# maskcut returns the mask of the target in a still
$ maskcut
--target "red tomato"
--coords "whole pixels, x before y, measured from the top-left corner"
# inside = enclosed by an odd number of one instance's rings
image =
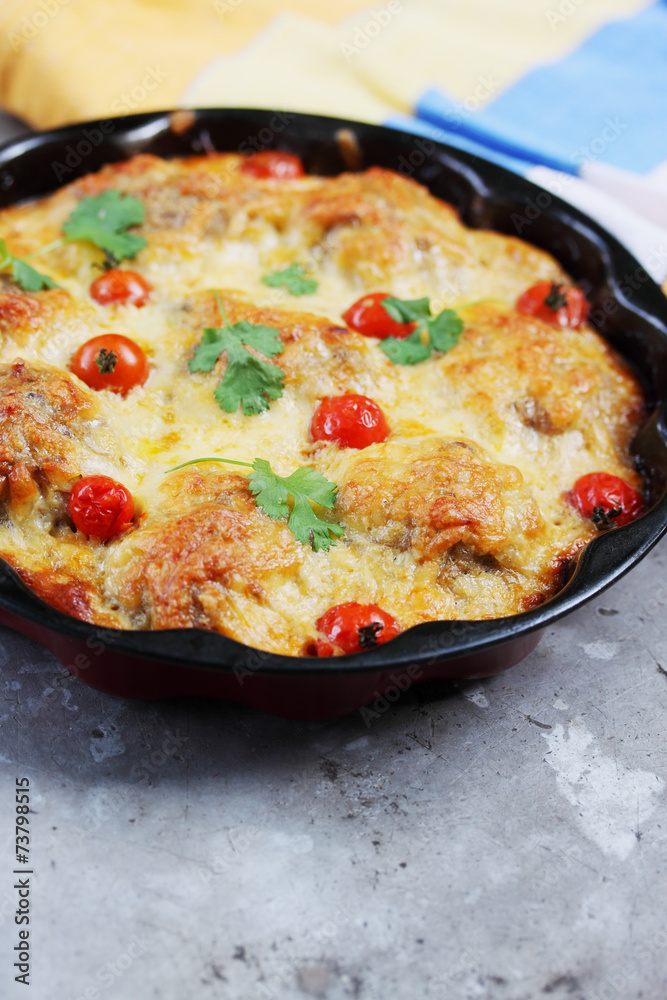
[[[273,150],[267,150],[249,155],[241,165],[241,172],[259,179],[270,179],[287,180],[296,179],[305,175],[302,163],[299,157],[288,152]]]
[[[120,334],[105,334],[92,338],[79,347],[70,360],[70,370],[91,388],[97,390],[108,389],[125,397],[132,387],[144,385],[149,373],[149,365],[143,350],[132,340]]]
[[[551,282],[539,282],[528,289],[517,299],[516,308],[521,313],[534,316],[545,322],[558,326],[576,328],[585,321],[588,311],[588,304],[583,294],[578,288],[561,285]]]
[[[71,491],[68,503],[69,514],[77,530],[97,539],[104,541],[122,533],[131,527],[134,515],[134,502],[131,494],[123,485],[108,477],[96,475],[83,478],[76,483]]]
[[[358,300],[342,314],[342,318],[348,326],[363,335],[384,339],[388,337],[403,339],[409,336],[415,329],[417,323],[408,323],[402,324],[392,318],[381,304],[383,300],[389,297],[389,293],[375,292],[364,296]]]
[[[140,308],[147,303],[152,287],[141,275],[133,271],[117,269],[111,269],[102,274],[93,281],[90,287],[90,294],[99,304],[106,305],[112,303],[132,304]]]
[[[604,472],[586,474],[577,480],[573,488],[566,496],[569,503],[578,509],[582,517],[593,520],[597,527],[601,529],[615,525],[621,526],[634,520],[644,512],[644,502],[640,494],[620,477]]]
[[[373,400],[365,396],[356,394],[349,394],[340,396],[324,398],[318,405],[311,422],[311,435],[314,441],[323,440],[332,441],[343,447],[362,449],[374,443],[384,442],[390,434],[389,426],[381,409]]]
[[[358,652],[388,641],[398,635],[401,630],[393,616],[374,604],[362,604],[355,602],[347,602],[330,608],[317,622],[316,627],[326,638],[316,640],[317,655],[332,655],[331,645],[346,654]]]

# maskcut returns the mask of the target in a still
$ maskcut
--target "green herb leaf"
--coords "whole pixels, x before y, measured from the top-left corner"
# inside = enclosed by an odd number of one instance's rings
[[[417,322],[417,328],[406,338],[385,338],[380,344],[381,349],[394,363],[414,365],[425,360],[436,350],[445,353],[457,344],[464,330],[464,324],[455,311],[450,309],[444,309],[436,317],[432,316],[429,298],[423,298],[416,300],[402,300],[387,296],[381,304],[390,317],[400,323]]]
[[[426,297],[416,300],[402,300],[389,296],[381,303],[386,312],[395,320],[400,323],[417,322],[431,318],[430,300]]]
[[[114,257],[117,263],[124,258],[133,258],[147,243],[144,237],[127,231],[130,227],[142,224],[145,216],[143,203],[131,195],[123,195],[115,190],[107,190],[96,196],[82,199],[62,228],[68,241],[87,240]]]
[[[10,267],[14,281],[25,291],[37,291],[42,289],[60,287],[47,276],[39,272],[23,260],[12,255],[8,250],[4,241],[0,240],[0,270],[4,270]]]
[[[435,350],[445,353],[457,344],[464,330],[464,323],[453,309],[445,309],[427,324],[431,345]]]
[[[24,261],[19,259],[15,258],[12,267],[12,274],[15,281],[26,291],[37,291],[43,289],[59,287],[52,279],[38,271]]]
[[[390,337],[381,341],[380,347],[390,360],[397,364],[412,365],[420,363],[430,357],[432,350],[430,345],[426,345],[422,342],[420,329],[416,329],[409,337],[403,339]]]
[[[317,291],[318,282],[306,276],[304,267],[298,263],[294,263],[286,269],[263,276],[261,280],[265,284],[272,287],[284,287],[292,296],[299,296],[311,294]]]
[[[287,519],[287,525],[301,544],[310,544],[316,552],[323,548],[326,552],[345,531],[343,525],[321,519],[311,505],[315,503],[327,509],[332,509],[335,504],[337,486],[326,479],[319,471],[309,467],[300,467],[287,477],[278,476],[272,469],[269,461],[258,458],[251,465],[247,462],[211,457],[205,457],[188,461],[165,471],[170,472],[201,462],[219,462],[253,468],[249,480],[249,485],[259,507],[273,520]],[[291,510],[289,502],[290,496],[292,501]]]
[[[273,519],[288,517],[288,527],[302,544],[310,544],[315,551],[328,550],[335,542],[335,538],[343,535],[344,529],[341,525],[321,519],[312,508],[311,501],[329,509],[334,507],[337,487],[326,479],[318,470],[302,466],[288,477],[281,477],[274,473],[268,461],[257,458],[253,465],[254,472],[250,477],[250,488],[256,498],[258,506]],[[294,504],[290,513],[288,501],[290,495]]]
[[[230,413],[234,412],[241,406],[244,415],[253,415],[263,412],[269,408],[269,400],[276,400],[282,396],[284,384],[284,374],[278,366],[260,359],[246,351],[232,335],[228,334],[229,339],[225,345],[227,353],[227,365],[223,378],[214,391],[214,396],[221,408]]]
[[[221,408],[233,414],[240,406],[245,416],[264,412],[269,406],[269,400],[280,399],[284,385],[284,374],[278,366],[257,357],[246,349],[246,345],[269,357],[279,354],[284,348],[278,329],[244,321],[229,325],[225,316],[225,326],[217,328],[204,328],[202,337],[189,364],[190,371],[211,372],[222,352],[227,353],[227,365],[222,379],[214,391],[214,396]]]

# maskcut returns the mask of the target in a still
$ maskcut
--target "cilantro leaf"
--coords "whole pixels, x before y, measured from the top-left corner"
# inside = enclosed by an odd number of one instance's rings
[[[426,297],[415,300],[402,300],[389,296],[382,300],[382,305],[386,312],[395,320],[400,323],[417,322],[429,319],[432,315],[430,307],[430,300]]]
[[[241,321],[232,325],[228,324],[227,328],[238,334],[243,343],[268,356],[274,356],[283,352],[284,346],[280,338],[280,331],[275,328],[257,324],[253,324],[247,321]]]
[[[278,366],[260,359],[246,351],[232,335],[228,334],[229,339],[224,346],[227,352],[227,365],[223,378],[214,391],[214,398],[226,412],[233,413],[241,406],[244,415],[253,415],[263,412],[269,408],[269,400],[275,400],[282,396],[284,384],[284,374]]]
[[[455,311],[451,309],[445,309],[427,324],[431,344],[434,349],[445,353],[457,344],[464,330],[464,324]]]
[[[335,504],[337,486],[325,478],[321,472],[310,467],[300,467],[285,478],[276,474],[267,460],[258,458],[252,463],[213,457],[207,457],[187,461],[165,471],[170,472],[202,462],[219,462],[252,468],[252,473],[249,477],[249,485],[258,505],[272,520],[287,519],[287,525],[301,544],[310,544],[316,552],[323,548],[326,552],[345,531],[343,525],[321,519],[311,505],[315,503],[327,509],[332,509]],[[290,496],[292,500],[291,510],[289,503]]]
[[[202,339],[197,346],[193,357],[188,364],[190,371],[210,372],[223,352],[227,354],[227,365],[222,379],[214,391],[214,398],[226,412],[234,413],[240,405],[245,416],[264,412],[269,406],[269,400],[278,399],[283,394],[284,374],[277,365],[260,359],[246,349],[246,345],[271,358],[284,350],[278,329],[246,321],[230,324],[224,316],[225,326],[216,328],[204,328]]]
[[[123,195],[115,190],[107,190],[98,195],[82,199],[63,226],[67,241],[87,240],[114,257],[117,263],[124,258],[133,258],[148,243],[144,237],[127,231],[130,227],[142,224],[145,216],[143,204],[136,198],[130,195]]]
[[[250,488],[256,498],[258,506],[262,508],[267,515],[273,519],[288,518],[290,513],[288,505],[288,499],[289,491],[284,479],[276,475],[272,470],[269,461],[262,459],[255,459],[252,467],[254,471],[250,478]]]
[[[304,267],[298,263],[294,263],[286,269],[263,276],[261,280],[265,284],[272,287],[284,287],[292,296],[299,296],[311,294],[317,291],[318,282],[306,276]]]
[[[0,239],[0,270],[4,270],[10,267],[14,281],[25,291],[37,291],[42,289],[60,287],[47,276],[39,272],[25,261],[12,255],[8,250],[4,241]]]
[[[403,339],[391,337],[386,338],[381,342],[380,347],[390,360],[397,364],[414,365],[426,360],[432,354],[431,345],[426,345],[422,342],[420,329],[416,329],[409,337]]]
[[[14,258],[12,266],[12,274],[15,281],[26,291],[37,291],[43,289],[59,287],[52,279],[38,271],[21,259]]]
[[[342,525],[321,519],[312,508],[311,501],[329,509],[334,506],[337,487],[326,479],[318,470],[302,466],[288,477],[281,477],[274,473],[268,461],[257,458],[253,464],[253,472],[249,480],[251,490],[255,496],[258,506],[273,519],[288,517],[288,526],[301,544],[310,544],[316,552],[323,548],[326,552],[345,531]],[[291,513],[288,504],[288,496],[294,500]]]
[[[196,347],[193,358],[189,360],[188,367],[191,372],[208,372],[213,369],[220,355],[225,349],[225,328],[204,328],[201,340]]]
[[[464,324],[453,309],[444,309],[435,317],[431,314],[430,301],[426,297],[415,300],[402,300],[387,296],[382,302],[382,306],[391,318],[401,323],[413,322],[417,324],[416,328],[409,337],[403,339],[390,337],[386,338],[381,342],[380,347],[393,363],[414,365],[425,360],[436,350],[445,353],[457,344],[464,330]]]

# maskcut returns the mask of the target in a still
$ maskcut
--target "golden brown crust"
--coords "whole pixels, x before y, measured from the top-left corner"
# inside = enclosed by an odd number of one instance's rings
[[[246,642],[249,638],[247,619],[252,613],[261,618],[261,605],[270,603],[270,593],[277,581],[293,573],[298,564],[297,543],[285,525],[272,521],[258,509],[242,475],[211,473],[207,475],[189,470],[174,476],[164,490],[165,505],[148,517],[141,531],[130,536],[119,545],[114,561],[119,567],[114,584],[116,596],[143,627],[158,629],[193,626],[217,630]]]
[[[0,486],[15,513],[22,511],[43,495],[49,505],[56,505],[55,490],[66,490],[73,479],[79,475],[79,456],[81,449],[77,436],[81,431],[81,419],[84,414],[90,416],[95,403],[72,379],[56,369],[27,363],[18,358],[12,365],[0,364]]]
[[[337,506],[348,524],[369,534],[374,541],[404,550],[411,549],[418,560],[436,559],[456,544],[463,544],[479,556],[492,555],[502,561],[517,542],[534,539],[543,525],[539,509],[525,489],[519,469],[495,463],[470,441],[435,438],[414,438],[406,441],[396,440],[370,446],[357,453],[351,450],[338,451],[331,463],[340,485]]]
[[[439,363],[444,380],[458,387],[462,404],[484,417],[490,427],[495,426],[499,434],[504,434],[515,414],[526,427],[548,435],[556,435],[568,431],[578,431],[594,448],[601,435],[607,437],[610,445],[622,459],[644,411],[643,395],[637,379],[603,341],[589,329],[556,328],[539,320],[489,304],[481,304],[465,311],[466,330],[456,350],[445,355]],[[630,475],[633,484],[639,484],[639,477]]]

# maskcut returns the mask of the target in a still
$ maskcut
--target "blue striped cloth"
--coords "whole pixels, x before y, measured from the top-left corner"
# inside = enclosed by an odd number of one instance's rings
[[[604,25],[578,48],[560,60],[531,71],[479,111],[461,114],[460,106],[439,90],[428,90],[417,103],[415,130],[422,130],[419,123],[427,123],[447,134],[449,143],[467,149],[483,149],[486,157],[514,167],[541,164],[575,175],[586,160],[595,160],[643,174],[667,159],[667,0],[660,0],[632,17]],[[406,120],[400,117],[391,121],[406,127]]]
[[[531,71],[479,110],[468,111],[440,90],[428,89],[416,104],[414,116],[394,115],[387,124],[444,142],[481,156],[533,180],[586,211],[623,241],[658,282],[667,280],[667,0],[659,0],[633,16],[605,24],[565,57]]]

